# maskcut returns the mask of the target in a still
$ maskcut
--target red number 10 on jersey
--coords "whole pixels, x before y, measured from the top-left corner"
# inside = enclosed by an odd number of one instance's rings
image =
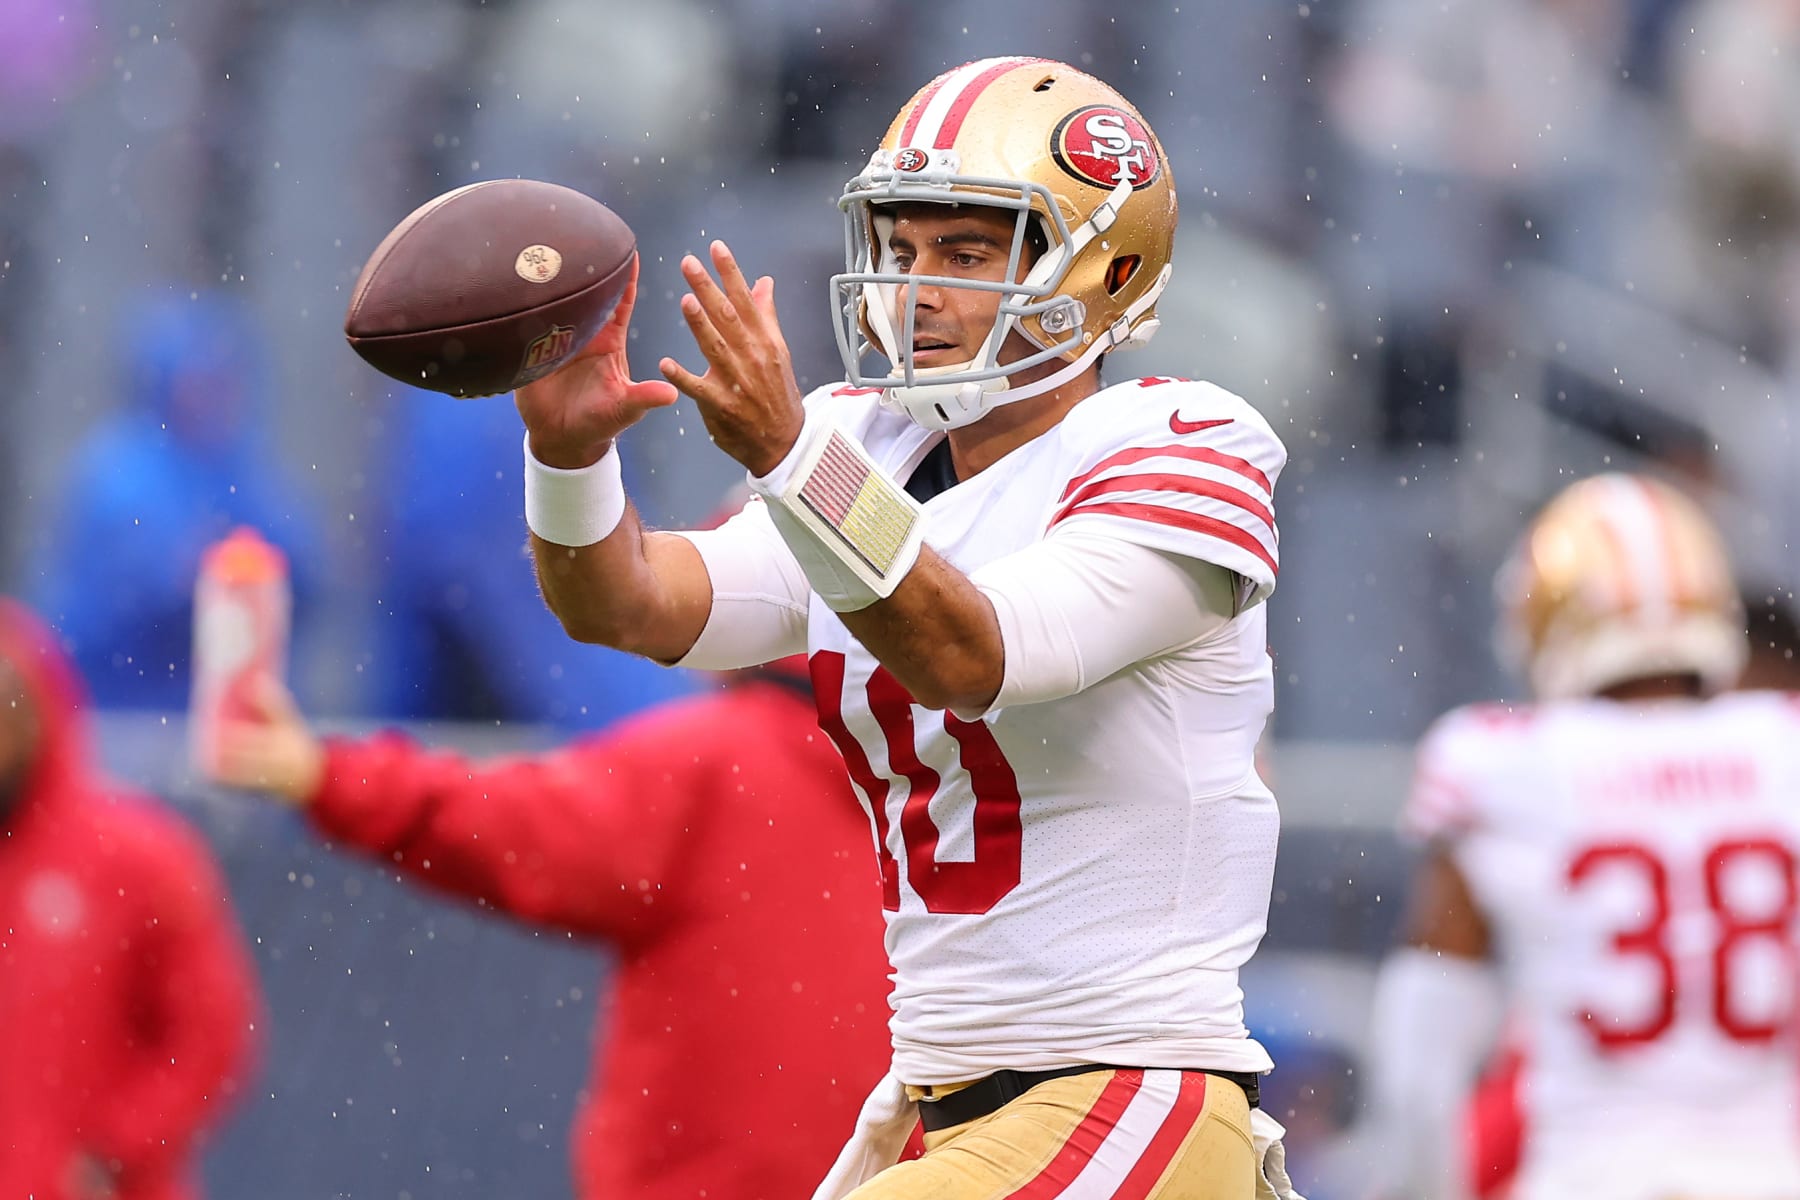
[[[878,667],[866,685],[869,708],[883,736],[889,770],[909,785],[900,820],[909,884],[931,913],[985,914],[1020,883],[1022,850],[1021,804],[1016,775],[986,723],[963,721],[946,711],[943,715],[944,730],[957,742],[959,768],[967,775],[974,802],[971,816],[975,852],[972,862],[938,862],[939,829],[930,812],[930,802],[943,785],[943,775],[920,760],[917,749],[913,698],[885,667]],[[849,730],[842,711],[847,662],[842,652],[822,651],[811,656],[810,667],[821,727],[838,747],[854,783],[868,800],[874,823],[886,909],[899,909],[899,867],[887,846],[889,780],[875,773],[864,747]]]

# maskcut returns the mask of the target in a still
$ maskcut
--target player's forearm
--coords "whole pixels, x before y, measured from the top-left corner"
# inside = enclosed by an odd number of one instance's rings
[[[984,710],[999,692],[1004,676],[1004,649],[1000,627],[991,603],[967,576],[927,547],[891,596],[865,608],[839,614],[847,628],[890,671],[919,704],[931,709]]]
[[[641,614],[649,602],[654,583],[643,554],[643,532],[635,511],[628,507],[618,526],[609,536],[592,544],[578,547],[562,545],[531,533],[530,545],[543,598],[572,639],[631,650],[633,614]]]
[[[681,658],[697,639],[710,608],[710,596],[700,594],[705,588],[705,572],[691,548],[683,539],[645,532],[634,509],[628,507],[617,529],[600,541],[580,548],[556,544],[533,534],[530,539],[539,583],[548,606],[574,640],[604,645],[668,663]]]
[[[600,936],[611,935],[641,911],[635,891],[622,885],[642,878],[662,827],[647,818],[633,758],[613,743],[587,742],[554,754],[479,760],[448,752],[427,752],[395,733],[367,739],[333,741],[329,780],[307,811],[315,826],[328,837],[372,856],[440,893],[472,900],[532,922],[549,923]]]
[[[579,641],[605,645],[666,662],[678,660],[696,641],[710,612],[711,588],[698,553],[681,538],[647,534],[624,491],[618,455],[610,440],[599,443],[565,437],[558,442],[528,430],[524,457],[526,517],[537,575],[544,598],[569,635]]]

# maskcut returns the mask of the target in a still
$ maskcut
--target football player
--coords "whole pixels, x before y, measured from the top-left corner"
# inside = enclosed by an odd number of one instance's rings
[[[1742,1200],[1800,1196],[1800,1060],[1795,1027],[1796,910],[1800,908],[1800,705],[1791,693],[1730,691],[1746,658],[1745,622],[1721,540],[1699,507],[1668,484],[1620,473],[1585,479],[1557,496],[1531,525],[1499,579],[1504,642],[1531,682],[1537,704],[1469,707],[1443,717],[1422,743],[1404,824],[1425,846],[1409,908],[1407,943],[1381,968],[1371,1060],[1387,1155],[1402,1176],[1387,1195],[1457,1198],[1483,1182],[1468,1172],[1456,1127],[1470,1081],[1491,1048],[1497,1012],[1506,1011],[1506,1053],[1517,1062],[1522,1145],[1511,1200],[1591,1195],[1626,1200],[1708,1197]]]
[[[1269,1057],[1244,1029],[1238,971],[1265,932],[1279,815],[1252,762],[1273,694],[1263,612],[1279,562],[1272,495],[1286,452],[1266,420],[1240,398],[1208,383],[1158,377],[1102,384],[1107,353],[1148,340],[1170,271],[1177,198],[1162,149],[1136,110],[1111,87],[1057,61],[998,57],[951,69],[913,96],[842,197],[848,268],[832,282],[846,381],[801,396],[784,342],[769,278],[748,281],[724,244],[683,260],[682,311],[707,365],[702,374],[663,358],[662,381],[632,381],[624,354],[634,284],[611,321],[575,361],[516,395],[526,428],[527,512],[544,595],[571,634],[668,662],[721,670],[807,652],[822,726],[841,752],[872,821],[895,973],[892,1064],[819,1196],[981,1198],[1041,1193],[1242,1198],[1285,1185],[1276,1123],[1253,1112]],[[622,493],[615,439],[679,391],[695,399],[714,442],[747,469],[755,498],[720,529],[682,534],[645,532]],[[894,1165],[916,1115],[926,1128],[927,1155]]]

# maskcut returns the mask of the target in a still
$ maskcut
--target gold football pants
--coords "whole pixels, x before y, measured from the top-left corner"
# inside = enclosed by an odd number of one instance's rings
[[[1046,1081],[985,1117],[926,1135],[924,1157],[889,1168],[850,1194],[853,1200],[1253,1200],[1256,1167],[1245,1095],[1235,1083],[1198,1072],[1122,1069],[1067,1076]]]

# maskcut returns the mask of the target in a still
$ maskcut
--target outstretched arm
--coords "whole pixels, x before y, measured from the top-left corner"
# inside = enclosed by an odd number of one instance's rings
[[[253,719],[230,723],[220,733],[216,782],[271,793],[300,809],[324,833],[376,856],[434,888],[531,920],[610,937],[625,937],[659,918],[639,880],[661,885],[674,860],[691,792],[679,784],[690,758],[680,754],[681,729],[670,735],[670,718],[641,718],[612,735],[587,739],[553,752],[477,761],[454,753],[429,751],[392,732],[361,740],[317,738],[280,685],[268,678],[253,700]]]
[[[628,326],[638,291],[635,259],[630,280],[614,314],[583,350],[553,374],[517,390],[515,400],[527,431],[528,515],[537,499],[531,545],[545,601],[575,640],[607,645],[669,663],[682,657],[698,637],[710,611],[711,591],[704,564],[690,543],[676,536],[646,532],[619,485],[615,440],[651,410],[675,403],[677,391],[665,381],[633,381],[627,360]]]

